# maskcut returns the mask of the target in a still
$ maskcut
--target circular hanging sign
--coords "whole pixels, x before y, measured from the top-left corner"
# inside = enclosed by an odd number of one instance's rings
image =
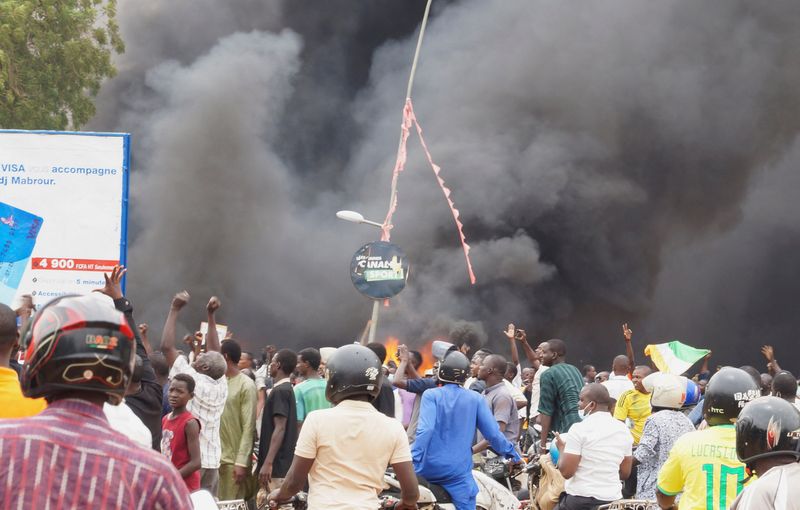
[[[405,254],[397,245],[383,241],[375,241],[362,246],[354,255],[351,262],[350,273],[353,284],[359,292],[373,299],[385,299],[397,295],[405,286],[409,271],[409,265]]]

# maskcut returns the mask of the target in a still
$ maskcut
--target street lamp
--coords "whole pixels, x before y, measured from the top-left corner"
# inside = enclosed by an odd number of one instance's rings
[[[353,223],[370,225],[382,229],[383,225],[377,222],[365,219],[363,215],[355,211],[345,210],[336,212],[336,217],[342,220],[351,222]],[[371,343],[375,341],[376,332],[380,306],[379,304],[379,300],[374,300],[368,336],[368,342]]]
[[[337,218],[350,222],[362,224],[366,224],[377,227],[382,229],[383,225],[377,222],[365,219],[363,215],[355,211],[343,210],[336,213]]]

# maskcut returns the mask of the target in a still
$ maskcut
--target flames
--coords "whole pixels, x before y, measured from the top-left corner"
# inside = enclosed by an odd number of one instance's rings
[[[423,361],[419,371],[421,376],[426,370],[433,368],[434,360],[431,349],[432,347],[432,340],[419,348],[408,346],[412,350],[417,350],[422,354]],[[395,337],[389,337],[384,344],[387,352],[387,356],[386,360],[393,360],[399,364],[397,356],[398,347],[402,344],[399,339]]]

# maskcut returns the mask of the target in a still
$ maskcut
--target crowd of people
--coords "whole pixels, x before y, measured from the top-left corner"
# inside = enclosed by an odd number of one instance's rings
[[[214,296],[206,304],[208,331],[177,339],[178,321],[191,299],[185,290],[173,296],[157,350],[151,346],[149,326],[135,322],[132,305],[120,290],[124,267],[116,267],[97,294],[56,298],[36,312],[28,298],[17,311],[0,304],[0,500],[7,508],[192,508],[190,493],[204,489],[221,501],[242,500],[260,508],[285,502],[301,491],[307,491],[309,509],[377,509],[388,466],[401,486],[398,510],[416,509],[420,483],[442,486],[458,510],[474,509],[479,489],[473,476],[473,467],[497,456],[519,465],[525,456],[549,459],[564,485],[555,507],[561,510],[591,509],[626,497],[652,501],[662,507],[700,510],[794,508],[800,500],[800,420],[796,377],[779,367],[773,348],[765,345],[766,373],[749,366],[708,368],[710,353],[694,378],[655,371],[653,366],[636,363],[631,329],[622,325],[625,353],[614,357],[607,373],[587,364],[582,371],[568,362],[568,343],[553,338],[531,346],[525,331],[510,324],[504,332],[503,354],[464,343],[442,342],[434,371],[420,374],[424,356],[401,344],[394,360],[380,343],[294,350],[266,345],[260,357],[244,351],[233,333],[219,338],[216,316],[223,304]],[[25,362],[17,365],[15,352],[22,346]]]

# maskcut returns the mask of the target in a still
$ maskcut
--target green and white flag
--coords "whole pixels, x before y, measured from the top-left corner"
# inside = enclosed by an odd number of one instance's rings
[[[662,372],[671,374],[680,375],[687,371],[693,364],[711,352],[709,349],[699,349],[685,344],[676,340],[667,343],[647,345],[644,351],[646,355],[650,356],[657,368]]]

